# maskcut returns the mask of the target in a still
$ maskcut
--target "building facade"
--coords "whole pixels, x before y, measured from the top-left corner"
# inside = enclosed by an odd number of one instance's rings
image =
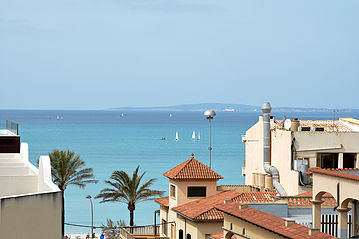
[[[270,165],[275,167],[278,171],[279,175],[279,181],[284,190],[287,195],[292,196],[307,192],[311,189],[311,182],[309,177],[305,174],[310,167],[331,168],[359,168],[359,126],[359,120],[351,118],[341,118],[338,120],[303,120],[294,119],[276,120],[272,117],[270,119]],[[242,172],[245,177],[245,184],[254,186],[263,190],[269,190],[273,189],[273,180],[271,175],[266,172],[263,166],[264,150],[264,117],[260,116],[258,122],[246,131],[246,135],[241,138],[245,145],[245,163]]]
[[[0,238],[14,239],[23,238],[34,238],[38,239],[61,238],[61,231],[62,227],[61,219],[62,205],[61,192],[57,186],[52,182],[50,160],[48,156],[41,156],[39,160],[39,168],[37,168],[29,162],[28,147],[27,143],[20,143],[20,136],[7,129],[5,130],[0,130]]]

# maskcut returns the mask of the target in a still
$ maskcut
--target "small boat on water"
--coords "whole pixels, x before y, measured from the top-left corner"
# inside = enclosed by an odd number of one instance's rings
[[[175,140],[178,141],[179,140],[178,133],[179,132],[176,132],[176,136]]]
[[[200,132],[198,132],[198,136],[197,140],[200,140]]]
[[[195,131],[193,131],[192,138],[192,140],[195,140],[196,136],[195,138]]]
[[[173,116],[170,112],[169,117],[171,118]]]
[[[165,137],[161,137],[160,140],[166,140],[166,138]]]

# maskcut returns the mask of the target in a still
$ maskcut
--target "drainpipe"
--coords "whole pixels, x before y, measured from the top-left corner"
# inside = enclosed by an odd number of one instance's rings
[[[281,196],[286,196],[286,192],[278,181],[279,179],[279,175],[278,171],[275,167],[271,165],[271,142],[270,135],[271,137],[270,124],[270,118],[271,106],[269,102],[265,102],[262,106],[263,116],[263,134],[264,140],[263,145],[264,143],[263,154],[263,165],[265,172],[271,175],[272,177],[273,185],[277,191],[280,195]]]

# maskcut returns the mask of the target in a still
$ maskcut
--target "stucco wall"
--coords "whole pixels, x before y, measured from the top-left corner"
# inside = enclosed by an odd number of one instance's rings
[[[245,235],[251,238],[260,239],[264,239],[273,238],[271,239],[282,238],[276,234],[270,232],[254,225],[232,216],[225,214],[224,217],[224,226],[226,229],[230,229],[232,223],[232,231],[243,234],[243,227],[245,230]],[[225,231],[224,231],[224,235],[225,235],[229,232]]]
[[[246,148],[245,152],[246,156],[245,169],[245,185],[253,185],[252,176],[252,172],[261,173],[265,173],[263,166],[263,129],[262,125],[263,125],[262,117],[259,117],[259,121],[249,129],[246,132]]]
[[[315,197],[318,193],[323,192],[321,193],[327,192],[333,195],[334,198],[337,198],[337,183],[340,183],[340,192],[339,190],[340,196],[340,204],[342,204],[344,200],[351,199],[359,200],[359,190],[354,190],[359,187],[359,181],[352,180],[343,178],[326,175],[323,174],[313,173],[313,197]]]
[[[162,224],[164,219],[167,223],[168,221],[168,209],[163,206],[160,206],[160,233],[161,236],[167,236],[162,232],[164,232],[163,227],[167,227],[168,230],[168,225],[166,225]]]
[[[179,181],[171,180],[170,178],[169,185],[169,193],[170,191],[170,184],[175,185],[176,189],[176,196],[174,199],[170,194],[169,199],[169,204],[170,208],[174,207],[193,201],[203,198],[204,197],[194,197],[188,198],[187,195],[187,187],[192,186],[205,186],[207,187],[206,191],[207,197],[214,195],[218,193],[216,184],[216,180],[191,181]]]
[[[207,234],[209,234],[218,233],[222,231],[223,222],[222,221],[218,222],[194,222],[184,218],[180,216],[177,216],[176,225],[176,238],[178,239],[179,234],[179,230],[183,230],[184,234],[184,239],[186,238],[186,234],[190,234],[191,235],[191,239],[205,239]]]
[[[290,131],[280,131],[271,131],[271,165],[275,166],[278,169],[279,173],[280,182],[288,195],[295,195],[310,190],[298,185],[298,172],[291,170],[291,151],[292,137]],[[263,124],[262,117],[260,117],[258,122],[246,132],[246,164],[245,171],[246,175],[245,180],[246,185],[253,185],[252,173],[260,173],[265,174],[263,166]]]
[[[13,239],[27,238],[46,239],[54,239],[61,238],[61,192],[55,192],[51,193],[46,193],[23,196],[4,198],[0,199],[0,238]]]

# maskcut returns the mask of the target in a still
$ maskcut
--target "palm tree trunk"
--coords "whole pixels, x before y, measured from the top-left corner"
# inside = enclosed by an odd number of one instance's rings
[[[62,239],[64,236],[65,220],[65,210],[64,205],[65,207],[64,202],[64,190],[61,190],[62,194]]]
[[[134,210],[130,210],[130,226],[132,227],[134,224]]]

